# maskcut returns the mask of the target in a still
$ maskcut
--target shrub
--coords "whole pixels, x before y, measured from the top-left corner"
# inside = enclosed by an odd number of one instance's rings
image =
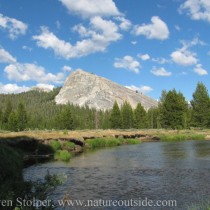
[[[56,140],[52,140],[51,142],[50,140],[50,145],[56,153],[57,150],[60,150],[62,145],[61,144],[60,142]]]
[[[74,150],[75,146],[76,145],[72,142],[64,142],[62,146],[62,149],[65,150]]]
[[[66,150],[57,150],[55,155],[55,159],[57,160],[61,160],[67,162],[71,159],[72,155],[71,153],[70,153]]]

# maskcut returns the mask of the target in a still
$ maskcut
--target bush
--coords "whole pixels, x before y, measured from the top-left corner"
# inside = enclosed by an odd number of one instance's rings
[[[71,153],[70,153],[66,150],[57,150],[56,154],[55,155],[55,159],[58,160],[64,161],[67,162],[71,159],[72,155]]]
[[[64,142],[62,146],[63,151],[64,150],[69,150],[67,151],[71,150],[69,151],[74,150],[75,146],[76,145],[72,142]]]
[[[57,150],[60,150],[62,145],[61,144],[58,140],[54,140],[50,141],[50,145],[56,153]]]

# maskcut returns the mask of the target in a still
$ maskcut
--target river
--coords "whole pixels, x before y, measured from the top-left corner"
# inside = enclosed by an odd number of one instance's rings
[[[107,200],[136,200],[152,200],[155,202],[158,200],[176,200],[178,206],[174,207],[131,207],[125,206],[97,207],[97,202],[94,207],[87,207],[83,209],[115,209],[119,210],[128,209],[177,209],[184,210],[193,205],[198,204],[205,203],[210,200],[210,141],[186,141],[172,143],[162,142],[150,142],[137,145],[128,145],[110,148],[101,149],[94,151],[84,153],[72,159],[69,163],[59,162],[51,162],[30,167],[24,171],[25,178],[34,180],[43,178],[48,171],[53,174],[63,174],[66,178],[65,183],[58,187],[52,196],[55,199],[60,199],[67,195],[73,200],[79,199],[84,201],[91,200],[95,202],[100,199]],[[81,207],[73,208],[69,207],[65,209],[82,209]]]

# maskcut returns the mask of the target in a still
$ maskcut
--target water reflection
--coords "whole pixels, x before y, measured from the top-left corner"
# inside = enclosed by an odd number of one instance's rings
[[[54,195],[55,198],[62,198],[65,194],[69,194],[72,199],[103,199],[112,200],[145,198],[157,200],[176,199],[178,203],[178,208],[173,208],[183,210],[193,203],[205,202],[210,199],[210,142],[206,141],[187,141],[189,142],[168,143],[164,142],[156,143],[143,143],[139,145],[124,146],[106,149],[98,150],[91,153],[85,153],[75,158],[68,164],[60,162],[55,162],[31,167],[25,171],[25,176],[29,178],[33,174],[37,174],[36,178],[41,177],[48,170],[52,173],[65,173],[68,177],[64,185],[60,186],[56,191]],[[138,209],[140,208],[116,207],[111,209]],[[98,209],[94,207],[84,209]],[[160,207],[159,209],[173,209]],[[108,209],[102,207],[99,209]],[[139,209],[148,209],[143,207]],[[159,208],[150,208],[149,209],[158,209]]]

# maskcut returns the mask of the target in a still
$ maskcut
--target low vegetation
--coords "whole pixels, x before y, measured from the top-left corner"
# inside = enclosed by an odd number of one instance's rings
[[[102,138],[90,139],[86,140],[86,147],[89,148],[94,149],[103,147],[107,147],[118,146],[125,144],[140,144],[141,142],[140,140],[136,139],[128,139],[118,138],[114,138],[108,137],[110,138]]]
[[[57,150],[54,157],[56,159],[54,160],[59,160],[67,162],[71,159],[72,155],[71,153],[66,150]]]
[[[203,134],[161,134],[163,135],[159,135],[161,141],[168,141],[166,142],[174,141],[178,141],[193,140],[205,140],[205,137],[207,137]]]

